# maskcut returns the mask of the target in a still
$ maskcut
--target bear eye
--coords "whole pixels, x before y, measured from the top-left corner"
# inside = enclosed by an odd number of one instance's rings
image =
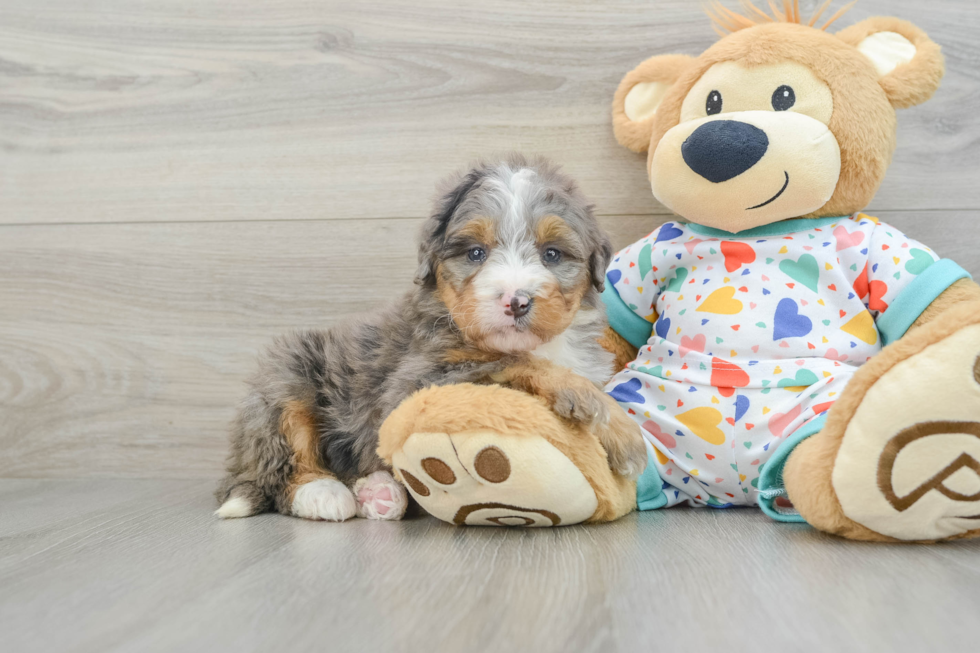
[[[558,263],[561,259],[561,252],[557,249],[553,248],[549,248],[545,250],[543,256],[543,260],[547,263]]]
[[[483,262],[486,258],[486,253],[484,249],[480,247],[473,247],[468,250],[467,255],[469,260],[473,262]]]
[[[782,85],[775,90],[772,96],[771,101],[772,106],[775,111],[785,111],[792,107],[795,103],[795,94],[792,88],[787,85]]]
[[[722,109],[722,97],[719,91],[715,90],[712,90],[707,97],[705,107],[707,115],[712,115],[720,113]]]

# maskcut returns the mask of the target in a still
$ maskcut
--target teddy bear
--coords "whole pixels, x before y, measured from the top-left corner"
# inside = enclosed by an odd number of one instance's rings
[[[821,12],[805,21],[795,1],[766,13],[746,1],[744,15],[715,4],[711,16],[721,39],[697,57],[657,54],[624,76],[613,101],[613,130],[619,143],[645,157],[653,196],[678,216],[613,256],[603,297],[610,325],[603,340],[621,367],[605,390],[640,427],[647,443],[649,465],[635,482],[610,471],[600,444],[586,427],[561,420],[539,399],[499,386],[455,386],[424,389],[401,404],[381,428],[379,452],[426,511],[450,523],[537,526],[610,521],[635,509],[650,510],[681,504],[713,508],[756,506],[776,522],[805,522],[823,531],[856,540],[932,542],[980,535],[980,289],[960,266],[863,211],[884,179],[896,142],[896,109],[920,104],[934,95],[945,70],[940,48],[920,28],[897,18],[871,17],[834,34],[826,30],[844,11],[817,25]],[[453,473],[436,478],[426,471],[447,466]]]

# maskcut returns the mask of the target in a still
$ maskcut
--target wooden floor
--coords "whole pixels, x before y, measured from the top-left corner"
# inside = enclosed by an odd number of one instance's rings
[[[620,76],[650,54],[697,53],[715,40],[699,0],[370,0],[238,0],[229,3],[180,0],[0,0],[0,651],[426,650],[618,650],[736,648],[932,650],[975,642],[980,544],[878,548],[841,542],[800,527],[774,525],[757,513],[680,511],[634,516],[613,525],[535,533],[455,530],[425,519],[399,524],[312,524],[271,515],[229,524],[212,520],[210,490],[221,471],[227,426],[259,347],[285,329],[331,326],[346,315],[389,301],[411,285],[415,234],[438,179],[475,158],[515,150],[548,155],[579,180],[618,246],[632,242],[668,217],[650,194],[642,158],[615,145],[610,126],[609,103]],[[899,115],[899,150],[870,211],[980,276],[980,67],[980,4],[972,0],[861,0],[839,26],[881,13],[911,19],[942,45],[949,71],[935,99]]]

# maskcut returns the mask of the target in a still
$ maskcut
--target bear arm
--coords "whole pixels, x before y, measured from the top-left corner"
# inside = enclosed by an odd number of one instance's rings
[[[611,353],[615,356],[615,364],[617,370],[625,368],[627,364],[635,360],[638,354],[638,349],[624,338],[610,326],[607,326],[603,334],[599,339],[599,344],[607,351]]]
[[[952,284],[935,299],[920,315],[912,324],[912,328],[927,324],[949,309],[965,302],[975,302],[980,303],[980,286],[969,278],[958,280]]]

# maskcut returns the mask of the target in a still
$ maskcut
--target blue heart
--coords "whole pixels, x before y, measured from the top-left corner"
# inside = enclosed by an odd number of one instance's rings
[[[744,276],[750,274],[750,269],[747,268],[743,271],[742,276]]]
[[[642,383],[639,379],[633,378],[616,386],[608,393],[611,397],[620,402],[641,404],[645,403],[643,396],[636,392],[642,387]]]
[[[683,483],[687,484],[689,482],[690,478],[691,477],[686,477],[683,479]]]
[[[740,395],[736,398],[735,405],[735,421],[738,422],[742,418],[749,408],[750,402],[748,398],[744,395]]]
[[[611,285],[615,286],[622,277],[622,272],[617,269],[612,269],[607,272],[607,278]]]
[[[665,318],[662,314],[656,323],[655,328],[656,334],[660,337],[666,339],[667,335],[669,332],[671,322],[670,318]]]
[[[709,319],[702,319],[701,324],[702,326],[708,323]]]
[[[659,242],[672,240],[683,235],[683,231],[675,226],[673,223],[668,222],[663,225],[660,230],[655,241],[655,244]]]
[[[771,292],[767,289],[763,289],[763,294],[765,295],[769,295],[770,293]]]
[[[785,298],[778,303],[774,317],[774,341],[790,337],[802,337],[812,332],[812,321],[807,317],[799,314],[797,304],[793,299]]]

